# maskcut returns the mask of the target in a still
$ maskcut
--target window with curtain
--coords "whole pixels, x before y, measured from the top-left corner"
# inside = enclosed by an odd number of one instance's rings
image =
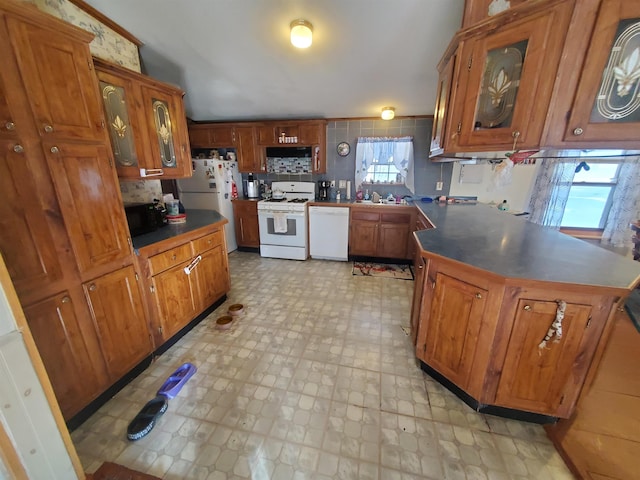
[[[404,137],[359,137],[357,143],[356,150],[355,177],[356,189],[360,189],[366,184],[403,184],[414,194],[413,151],[413,136]]]
[[[561,227],[590,228],[602,232],[602,243],[614,246],[629,246],[631,242],[627,225],[640,217],[640,156],[623,156],[621,151],[594,151],[592,152],[567,152],[567,158],[550,158],[542,159],[542,164],[535,183],[529,206],[530,215],[529,220],[535,223],[557,229]]]

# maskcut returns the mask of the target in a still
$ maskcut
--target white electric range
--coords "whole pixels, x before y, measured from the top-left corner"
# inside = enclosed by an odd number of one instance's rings
[[[266,199],[258,202],[257,208],[258,212],[260,243],[260,255],[265,257],[301,260],[306,260],[308,256],[307,229],[307,202],[315,199],[315,182],[272,182],[271,188],[273,192],[284,192],[283,198],[277,199]]]

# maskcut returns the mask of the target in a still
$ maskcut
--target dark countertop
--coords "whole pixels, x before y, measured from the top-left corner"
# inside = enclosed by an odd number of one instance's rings
[[[434,203],[414,202],[436,228],[415,232],[423,250],[510,278],[526,279],[630,289],[640,278],[640,264],[620,255],[549,228],[543,227],[488,205],[442,205]]]
[[[210,210],[201,210],[191,209],[186,211],[187,215],[187,222],[182,224],[174,224],[164,226],[155,231],[143,235],[137,236],[132,238],[133,246],[136,250],[164,240],[208,226],[222,221],[226,221],[226,218],[216,211]]]

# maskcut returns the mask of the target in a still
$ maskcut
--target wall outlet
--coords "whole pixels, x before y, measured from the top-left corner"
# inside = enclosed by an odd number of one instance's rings
[[[437,183],[436,181],[436,191],[440,191],[443,190],[443,183],[442,181],[438,181]]]
[[[335,180],[331,180],[330,182],[330,186],[331,188],[335,188]]]
[[[339,180],[339,188],[343,189],[346,188],[346,180]]]

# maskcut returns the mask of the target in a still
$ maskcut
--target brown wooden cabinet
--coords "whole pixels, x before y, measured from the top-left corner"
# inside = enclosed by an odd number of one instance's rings
[[[112,379],[116,380],[124,375],[153,351],[153,345],[143,308],[142,299],[138,278],[133,267],[131,265],[97,278],[83,285],[84,291],[89,304],[94,324],[96,328],[103,356]]]
[[[467,67],[458,69],[458,92],[455,96],[452,123],[449,127],[449,140],[455,126],[455,147],[458,151],[489,150],[511,150],[514,146],[522,148],[534,148],[540,145],[542,131],[560,58],[561,48],[547,48],[547,46],[563,44],[570,18],[572,2],[564,1],[512,22],[495,31],[480,34],[464,41],[459,60]]]
[[[125,178],[136,178],[157,177],[165,179],[190,177],[192,173],[191,162],[191,153],[182,98],[183,93],[180,89],[99,59],[95,58],[94,62],[99,83],[105,116],[119,176]]]
[[[107,146],[103,144],[55,144],[47,142],[44,146],[48,162],[71,243],[80,272],[87,273],[99,267],[113,265],[130,260],[131,250],[128,228],[122,209],[118,185],[110,153]]]
[[[139,339],[147,325],[132,267],[133,257],[115,167],[102,115],[98,85],[88,47],[92,35],[40,11],[31,4],[20,2],[0,2],[0,48],[3,52],[3,67],[0,72],[0,111],[5,121],[0,140],[0,185],[6,197],[0,212],[0,250],[6,263],[64,415],[69,420],[150,353],[148,331]]]
[[[88,399],[95,397],[102,387],[101,380],[92,363],[95,353],[90,351],[85,341],[80,324],[82,313],[77,313],[72,298],[68,292],[64,291],[54,296],[24,307],[25,316],[63,414],[66,419],[70,418],[86,405]]]
[[[229,291],[230,281],[223,225],[219,223],[208,227],[204,227],[140,249],[139,265],[144,274],[144,280],[148,293],[148,307],[151,313],[151,331],[156,345],[161,345],[177,333],[203,311]]]
[[[412,300],[411,318],[410,322],[412,343],[415,346],[417,342],[418,330],[420,322],[420,314],[425,295],[423,291],[424,290],[426,271],[428,267],[428,261],[424,259],[421,255],[417,254],[414,259],[414,264],[413,262],[415,276],[414,281],[414,290]]]
[[[488,293],[484,285],[480,286],[455,278],[441,271],[433,271],[428,274],[426,288],[434,289],[431,301],[424,319],[426,331],[421,334],[425,339],[422,352],[418,349],[417,356],[462,389],[467,389],[478,343],[477,338],[483,321]]]
[[[238,199],[233,201],[234,220],[236,240],[239,247],[259,248],[260,244],[258,214],[256,201]]]
[[[240,172],[247,173],[257,173],[266,171],[265,157],[256,149],[255,138],[255,131],[253,127],[247,126],[236,126],[235,132],[237,159]]]
[[[613,149],[639,149],[640,141],[635,133],[640,125],[640,102],[637,95],[638,82],[633,72],[637,67],[637,29],[640,22],[640,8],[637,3],[618,0],[530,0],[511,2],[511,9],[487,18],[487,1],[467,2],[464,29],[457,33],[444,54],[439,66],[440,77],[430,155],[436,161],[448,161],[455,153],[528,149],[569,149],[582,148]]]
[[[6,21],[9,34],[22,79],[29,94],[28,97],[37,130],[40,136],[49,140],[87,140],[102,141],[104,136],[104,124],[96,89],[92,62],[87,47],[80,42],[70,41],[68,33],[63,31],[57,32],[51,29],[44,29],[36,22],[29,22],[24,18],[8,17]]]
[[[640,3],[621,0],[602,0],[599,12],[577,88],[575,99],[571,108],[563,140],[571,144],[582,145],[586,143],[597,144],[604,142],[622,142],[613,148],[638,148],[638,132],[640,128],[640,103],[638,73],[640,66],[638,32],[640,25]]]
[[[36,147],[24,147],[18,138],[14,140],[0,140],[0,188],[5,199],[0,204],[0,250],[5,258],[9,272],[17,292],[23,299],[44,289],[47,284],[58,282],[64,278],[54,239],[54,234],[51,230],[46,215],[39,202],[41,198],[37,189],[38,183],[33,157],[40,161],[35,164],[44,164],[40,149]]]
[[[615,296],[594,292],[585,292],[583,287],[505,278],[421,251],[416,262],[427,269],[421,288],[416,281],[412,322],[418,322],[416,355],[425,365],[454,384],[477,402],[477,409],[489,405],[567,419],[573,410],[601,336],[613,308]],[[561,339],[551,338],[546,345],[540,345],[556,317],[560,299],[566,302]]]
[[[349,255],[402,259],[407,259],[409,254],[409,243],[413,225],[415,212],[413,207],[387,206],[368,206],[364,207],[352,206],[350,213]]]

